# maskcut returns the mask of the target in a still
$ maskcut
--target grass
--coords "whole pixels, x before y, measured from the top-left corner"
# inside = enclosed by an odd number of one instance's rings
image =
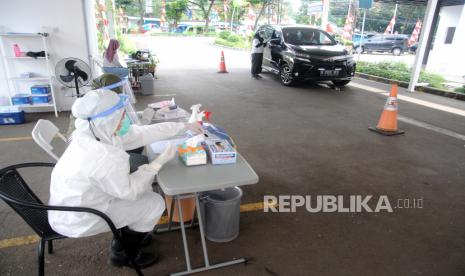
[[[454,92],[465,94],[465,85],[461,87],[459,87],[454,89]]]
[[[411,69],[405,63],[399,62],[380,62],[376,63],[364,62],[361,61],[357,63],[357,70],[358,72],[375,76],[381,77],[398,81],[409,82],[410,80]],[[419,80],[420,83],[428,83],[429,86],[434,88],[445,89],[444,83],[447,81],[440,75],[422,70],[420,73]]]

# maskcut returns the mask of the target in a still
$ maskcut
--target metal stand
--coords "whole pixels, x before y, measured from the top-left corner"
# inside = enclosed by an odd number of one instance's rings
[[[186,270],[184,271],[171,274],[169,275],[186,275],[228,266],[246,262],[248,260],[243,257],[229,261],[219,263],[211,265],[209,261],[208,253],[206,245],[204,228],[202,222],[203,218],[202,218],[200,210],[199,197],[198,192],[194,194],[173,196],[173,199],[171,203],[171,213],[169,217],[169,223],[167,229],[157,229],[155,233],[161,233],[165,232],[178,230],[180,227],[182,235],[186,264]],[[195,197],[195,205],[196,205],[194,217],[197,213],[198,223],[195,223],[195,216],[188,227],[192,228],[198,225],[200,232],[202,246],[204,258],[204,266],[197,268],[192,268],[190,260],[189,250],[187,240],[185,229],[186,228],[183,219],[183,212],[180,200],[187,198]],[[172,220],[174,209],[174,204],[175,200],[178,208],[178,213],[180,220],[180,226],[178,227],[172,227]]]

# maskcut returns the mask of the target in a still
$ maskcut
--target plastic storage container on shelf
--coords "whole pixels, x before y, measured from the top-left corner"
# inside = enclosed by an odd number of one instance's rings
[[[19,77],[23,79],[30,78],[34,75],[33,74],[32,72],[22,72],[24,73],[20,73],[19,76]]]
[[[51,94],[33,94],[31,98],[32,98],[32,104],[38,104],[45,103],[49,103],[51,100],[52,99]]]
[[[30,87],[31,93],[32,94],[49,94],[51,92],[50,85],[46,84],[41,84],[43,85],[34,85]]]
[[[14,105],[19,105],[30,104],[31,102],[31,96],[28,94],[17,94],[11,98],[13,106]]]
[[[24,112],[20,107],[14,106],[0,106],[0,125],[4,125],[21,124],[25,122],[25,117]]]

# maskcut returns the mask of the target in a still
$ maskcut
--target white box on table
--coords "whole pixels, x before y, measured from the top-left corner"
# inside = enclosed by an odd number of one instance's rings
[[[225,164],[229,164],[236,163],[237,155],[236,150],[232,147],[228,141],[220,139],[215,140],[213,139],[209,139],[205,141],[205,146],[211,161],[213,165]]]

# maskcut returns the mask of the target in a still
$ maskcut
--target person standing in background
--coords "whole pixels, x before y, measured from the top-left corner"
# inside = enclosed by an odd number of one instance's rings
[[[258,74],[262,72],[262,64],[264,47],[266,46],[266,43],[259,33],[255,33],[254,37],[252,41],[252,46],[251,55],[252,63],[251,70],[252,78],[259,79],[263,78]]]

